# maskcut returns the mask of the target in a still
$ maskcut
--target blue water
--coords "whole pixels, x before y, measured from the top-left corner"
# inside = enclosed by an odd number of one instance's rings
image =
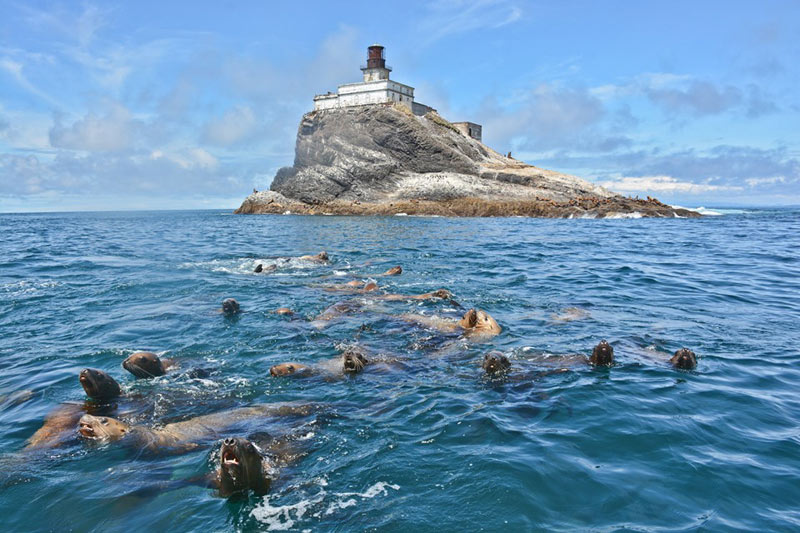
[[[31,390],[31,398],[0,403],[0,522],[4,531],[83,531],[374,530],[387,531],[602,530],[798,530],[800,515],[800,210],[741,211],[697,220],[577,220],[234,216],[219,211],[0,215],[0,394]],[[48,453],[19,453],[49,411],[63,402],[84,400],[76,375],[85,366],[111,372],[128,392],[153,406],[134,420],[147,426],[256,402],[298,401],[322,403],[326,413],[313,419],[273,423],[264,432],[295,431],[308,454],[279,475],[269,496],[227,501],[200,485],[174,483],[169,490],[140,490],[208,473],[219,445],[213,441],[186,455],[155,456],[117,443],[99,447],[74,439]],[[403,276],[377,279],[387,292],[413,294],[448,287],[462,308],[446,302],[381,302],[362,297],[363,310],[318,329],[309,321],[331,304],[353,297],[322,290],[321,285],[364,279],[399,263]],[[316,362],[336,357],[338,344],[349,342],[400,362],[384,368],[370,367],[351,379],[275,379],[267,369],[280,361]],[[407,324],[395,316],[408,312],[455,317],[472,305],[487,310],[505,329],[492,340],[471,343]],[[209,368],[210,376],[198,380],[178,371],[153,380],[134,380],[119,365],[134,350],[155,350],[187,367]],[[586,353],[602,338],[614,344],[617,364],[608,370],[576,365],[567,373],[536,377],[543,356]],[[482,379],[479,360],[490,348],[506,352],[514,367],[507,381]],[[269,276],[251,273],[258,262],[328,250],[330,266],[291,261]],[[700,355],[696,371],[674,371],[662,358],[685,345]],[[236,297],[245,312],[228,320],[216,311],[224,297]],[[297,311],[295,321],[269,312],[284,305]]]

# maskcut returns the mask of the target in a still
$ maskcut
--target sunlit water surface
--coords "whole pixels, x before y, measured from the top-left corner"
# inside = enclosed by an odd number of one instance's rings
[[[0,406],[2,525],[4,531],[75,531],[378,530],[382,531],[573,530],[788,530],[800,528],[800,350],[800,211],[739,211],[697,220],[580,220],[236,216],[220,211],[0,215],[0,392],[7,397]],[[211,471],[220,441],[208,442],[190,454],[159,456],[118,444],[92,446],[75,438],[47,453],[18,453],[49,411],[63,402],[85,400],[76,375],[84,367],[104,369],[120,381],[128,394],[152,406],[132,421],[150,426],[242,405],[290,400],[323,404],[323,415],[247,428],[255,437],[290,432],[307,455],[281,473],[268,496],[227,501],[201,485],[179,482]],[[358,343],[378,358],[396,358],[392,367],[370,367],[351,379],[278,379],[269,377],[268,367],[281,361],[318,362],[334,358],[341,343]],[[487,310],[504,327],[501,336],[479,343],[439,335],[396,318],[408,312],[455,317],[471,306]],[[448,287],[458,302],[387,302],[324,291],[322,285],[367,278],[399,263],[402,276],[376,279],[386,292],[412,294]],[[205,368],[211,373],[200,380],[179,371],[153,380],[136,380],[119,365],[134,350],[152,350],[179,361],[182,369]],[[536,377],[542,355],[588,354],[601,338],[614,344],[617,364],[608,370],[575,365],[568,373]],[[482,379],[479,361],[491,348],[506,352],[514,367],[507,382]],[[355,297],[362,310],[318,329],[309,321],[333,303]],[[328,250],[330,266],[290,261],[271,274],[253,274],[257,263]],[[684,345],[700,355],[696,371],[674,371],[663,358]],[[245,312],[229,320],[216,311],[225,297],[236,297]],[[270,312],[285,305],[298,313],[294,321]],[[34,391],[26,401],[13,393]]]

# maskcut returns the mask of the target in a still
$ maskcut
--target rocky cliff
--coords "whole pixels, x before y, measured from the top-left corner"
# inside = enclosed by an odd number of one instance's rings
[[[626,198],[576,177],[532,166],[502,155],[462,133],[435,112],[416,117],[405,106],[388,104],[318,111],[304,115],[298,131],[294,166],[280,169],[273,180],[271,191],[255,192],[244,201],[236,213],[283,213],[384,214],[434,214],[474,216],[494,216],[513,215],[563,217],[572,216],[698,216],[694,212],[674,209],[653,199],[643,200]]]

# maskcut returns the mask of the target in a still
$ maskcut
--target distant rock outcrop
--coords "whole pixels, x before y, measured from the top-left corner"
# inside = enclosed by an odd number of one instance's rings
[[[497,216],[512,215],[558,217],[579,216],[595,217],[616,216],[698,216],[696,212],[674,209],[653,199],[643,200],[625,198],[577,177],[535,167],[502,155],[457,130],[454,126],[434,112],[417,117],[402,105],[384,104],[316,111],[304,115],[298,131],[294,165],[278,170],[269,192],[255,192],[244,201],[236,213],[261,213],[410,214],[439,214],[457,216]]]

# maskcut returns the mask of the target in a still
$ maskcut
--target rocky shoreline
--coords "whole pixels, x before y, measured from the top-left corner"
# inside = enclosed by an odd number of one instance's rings
[[[502,155],[461,132],[433,111],[419,117],[397,103],[310,112],[304,115],[298,130],[294,165],[278,170],[269,191],[253,192],[234,213],[241,214],[277,213],[355,215],[525,216],[557,218],[700,217],[698,212],[670,207],[653,198],[641,199],[624,197],[580,178],[536,167]]]

